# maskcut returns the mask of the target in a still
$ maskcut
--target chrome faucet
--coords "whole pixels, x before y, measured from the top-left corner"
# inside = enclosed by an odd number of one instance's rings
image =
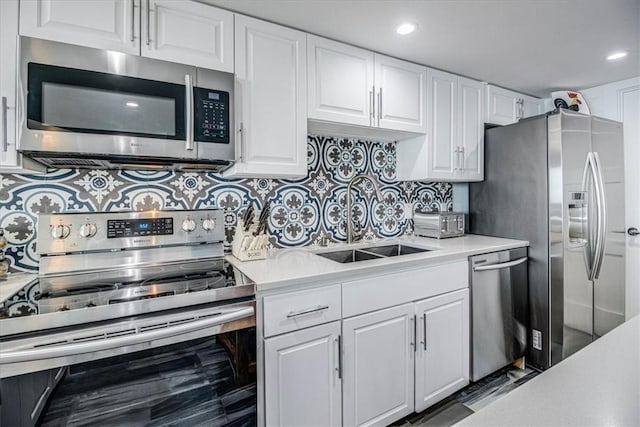
[[[348,244],[352,243],[353,239],[353,229],[352,210],[352,206],[351,191],[354,184],[365,179],[369,179],[374,187],[378,200],[382,202],[382,195],[380,191],[377,183],[371,175],[367,174],[361,174],[352,178],[349,182],[347,186],[346,203],[347,214],[346,223],[346,230],[347,242]]]

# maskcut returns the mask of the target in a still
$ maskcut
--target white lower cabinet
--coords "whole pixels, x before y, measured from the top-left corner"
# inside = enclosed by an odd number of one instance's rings
[[[414,307],[411,303],[347,319],[343,321],[344,346],[343,352],[344,362],[343,409],[345,426],[384,426],[413,412],[414,408]]]
[[[415,307],[419,333],[415,370],[415,411],[419,412],[467,385],[469,381],[469,295],[468,288],[416,302]]]
[[[338,426],[342,425],[341,386],[339,359],[340,341],[340,321],[330,323],[265,339],[264,343],[265,353],[265,417],[267,426]]]
[[[419,412],[469,384],[469,309],[468,262],[464,260],[413,270],[398,271],[388,274],[291,292],[274,293],[263,297],[264,377],[264,418],[266,426],[386,426],[414,412]]]

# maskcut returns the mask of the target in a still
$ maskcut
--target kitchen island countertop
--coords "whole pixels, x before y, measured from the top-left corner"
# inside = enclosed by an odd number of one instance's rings
[[[457,426],[640,426],[640,316],[635,316],[599,339],[476,413],[462,420]]]
[[[354,244],[334,244],[327,247],[314,246],[273,250],[265,260],[243,262],[232,256],[227,256],[227,260],[255,282],[257,292],[288,286],[313,282],[323,282],[348,280],[370,274],[383,274],[388,271],[399,269],[425,267],[467,258],[468,256],[528,246],[528,241],[507,239],[476,235],[465,235],[465,236],[446,239],[438,239],[414,236],[408,236]],[[360,248],[368,246],[381,246],[393,244],[401,244],[424,248],[430,251],[380,259],[354,262],[344,264],[321,257],[318,253]]]

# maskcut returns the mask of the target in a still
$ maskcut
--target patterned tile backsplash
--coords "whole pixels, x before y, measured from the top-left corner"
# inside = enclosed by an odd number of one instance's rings
[[[411,227],[405,216],[406,203],[411,203],[420,208],[452,210],[452,184],[444,183],[396,182],[395,144],[326,137],[308,136],[308,176],[298,180],[282,180],[258,178],[242,179],[226,179],[211,173],[155,171],[124,171],[75,169],[59,170],[45,176],[0,174],[0,227],[4,228],[9,245],[6,251],[13,271],[36,271],[38,266],[36,247],[37,218],[39,213],[71,211],[95,211],[220,208],[225,210],[226,244],[231,240],[238,215],[251,203],[260,210],[267,202],[271,207],[268,229],[274,247],[302,246],[315,243],[324,237],[337,241],[345,241],[345,196],[348,181],[359,173],[370,173],[378,182],[383,198],[378,201],[372,184],[367,180],[361,182],[353,193],[353,217],[361,226],[364,238],[399,236]]]

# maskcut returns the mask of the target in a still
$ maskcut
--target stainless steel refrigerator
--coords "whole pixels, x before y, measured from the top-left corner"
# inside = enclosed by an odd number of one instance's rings
[[[548,368],[623,322],[625,317],[625,222],[623,136],[621,123],[567,110],[561,110],[523,120],[515,124],[487,129],[485,135],[485,181],[469,184],[470,233],[526,240],[530,241],[528,270],[529,288],[529,325],[527,361],[541,368]]]

